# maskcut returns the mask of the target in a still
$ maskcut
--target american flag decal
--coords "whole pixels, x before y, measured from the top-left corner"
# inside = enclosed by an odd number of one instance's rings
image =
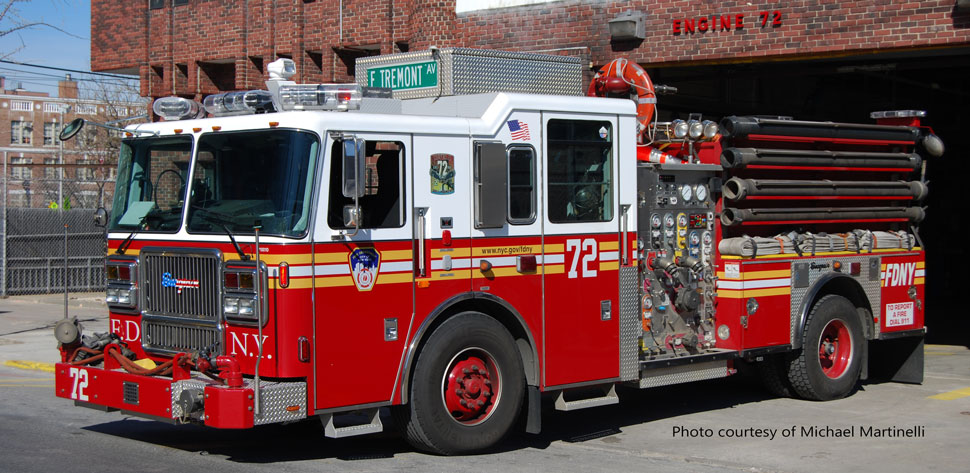
[[[513,141],[514,140],[521,140],[526,141],[531,140],[528,127],[526,123],[515,120],[511,120],[507,122]]]

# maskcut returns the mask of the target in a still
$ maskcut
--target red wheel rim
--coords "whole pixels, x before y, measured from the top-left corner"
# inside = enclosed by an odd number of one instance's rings
[[[470,348],[462,351],[451,360],[444,374],[442,385],[442,401],[454,420],[465,425],[476,425],[486,420],[500,401],[501,389],[501,374],[492,356],[485,350],[478,348]]]
[[[821,369],[826,376],[833,379],[838,378],[844,374],[848,368],[851,360],[853,347],[850,333],[846,325],[842,320],[837,319],[829,322],[822,331],[818,350]]]

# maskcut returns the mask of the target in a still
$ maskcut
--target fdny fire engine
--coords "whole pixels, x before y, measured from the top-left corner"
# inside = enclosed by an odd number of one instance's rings
[[[742,365],[753,365],[774,393],[813,400],[843,398],[872,372],[899,382],[922,382],[925,261],[917,226],[924,216],[926,158],[942,156],[942,142],[920,123],[920,111],[874,112],[879,125],[800,121],[788,117],[730,116],[716,122],[697,115],[667,122],[657,120],[657,97],[675,89],[652,84],[640,65],[617,59],[601,69],[585,91],[578,58],[453,48],[360,59],[354,84],[298,84],[289,80],[295,68],[287,58],[270,64],[267,89],[207,96],[202,104],[176,97],[156,100],[152,109],[165,120],[126,128],[111,215],[97,214],[109,233],[106,272],[110,333],[83,335],[76,320],[65,320],[55,328],[63,361],[56,365],[56,395],[85,407],[232,430],[319,417],[329,438],[381,432],[386,407],[410,444],[427,451],[453,455],[490,448],[523,417],[527,432],[539,432],[542,393],[554,399],[556,410],[571,410],[616,403],[618,385],[645,388],[730,376]],[[66,140],[85,123],[75,120],[61,134]]]

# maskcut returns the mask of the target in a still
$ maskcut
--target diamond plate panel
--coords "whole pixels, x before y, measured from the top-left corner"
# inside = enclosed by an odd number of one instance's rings
[[[620,267],[619,271],[620,283],[619,309],[620,341],[620,381],[627,381],[638,379],[639,357],[639,345],[637,341],[642,332],[642,326],[640,322],[639,291],[639,273],[637,267]]]
[[[643,372],[643,376],[640,380],[639,387],[644,388],[656,387],[712,379],[728,377],[727,361],[715,361],[694,365],[694,364],[658,369],[651,369]]]
[[[260,400],[261,404],[260,415],[254,418],[254,424],[258,425],[300,420],[307,417],[307,391],[305,382],[264,382],[259,383],[261,387]],[[286,409],[291,406],[298,406],[298,410],[292,411]],[[254,384],[250,381],[248,387],[252,388]]]
[[[830,270],[810,269],[825,265],[830,269],[832,261],[840,261],[845,269],[853,262],[859,262],[863,268],[869,268],[871,264],[875,264],[878,268],[881,263],[880,257],[869,255],[854,256],[824,257],[821,258],[801,259],[792,263],[792,270],[794,275],[796,265],[807,264],[809,268],[808,275],[808,283],[801,287],[792,287],[791,294],[791,323],[790,334],[793,347],[799,347],[801,343],[797,333],[801,324],[802,306],[805,298],[822,276],[830,273]],[[867,297],[874,311],[878,311],[881,306],[881,279],[871,279],[867,271],[863,271],[860,276],[849,276],[859,283]],[[879,335],[879,326],[875,324],[875,336]]]
[[[261,405],[261,415],[254,418],[254,424],[258,425],[300,420],[307,417],[307,390],[305,382],[276,382],[260,381],[261,391],[260,397]],[[188,389],[204,390],[211,383],[200,379],[187,379],[172,383],[172,418],[179,419],[183,414],[177,402],[183,390]],[[247,379],[244,387],[251,389],[255,386],[253,380]],[[286,409],[292,406],[298,406],[298,410],[292,411]]]
[[[198,379],[187,379],[174,382],[172,384],[172,400],[171,402],[172,406],[171,411],[173,419],[180,419],[183,415],[182,410],[177,403],[184,389],[197,389],[202,391],[208,383],[205,381]]]
[[[510,92],[561,95],[582,95],[582,61],[577,57],[463,48],[448,48],[439,50],[439,86],[419,89],[397,90],[393,92],[393,98],[406,99],[498,92]],[[420,51],[357,59],[355,73],[358,84],[367,86],[367,70],[371,68],[433,60],[432,51]]]

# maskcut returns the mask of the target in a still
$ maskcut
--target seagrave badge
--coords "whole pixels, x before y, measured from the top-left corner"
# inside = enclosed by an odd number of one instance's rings
[[[359,291],[368,291],[372,289],[378,276],[380,261],[380,255],[374,248],[356,248],[350,255],[349,260],[352,276],[355,284]]]

